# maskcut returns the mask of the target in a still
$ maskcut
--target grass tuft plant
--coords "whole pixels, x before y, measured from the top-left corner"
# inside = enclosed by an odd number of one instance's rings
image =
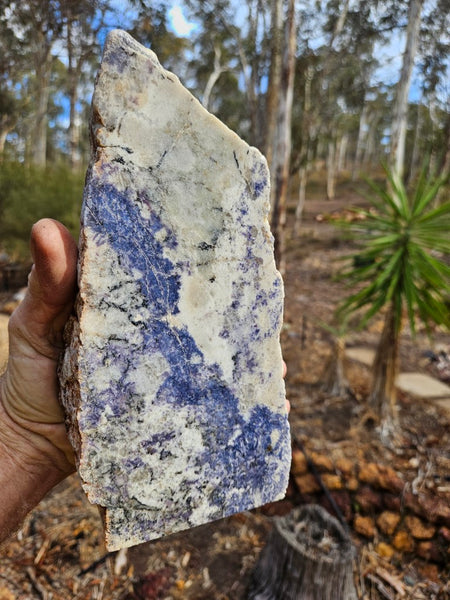
[[[395,385],[398,366],[398,353],[400,336],[405,316],[409,323],[412,335],[416,333],[418,319],[424,323],[430,334],[434,323],[450,329],[450,312],[448,306],[450,295],[450,267],[447,261],[450,254],[450,202],[446,201],[436,206],[436,200],[447,179],[443,177],[428,179],[424,168],[414,188],[411,192],[387,170],[388,191],[371,181],[368,182],[372,192],[370,210],[361,211],[365,219],[346,224],[358,246],[358,250],[351,258],[342,276],[354,290],[339,306],[337,313],[340,318],[347,318],[353,314],[358,314],[360,328],[364,327],[373,316],[384,310],[384,324],[374,363],[373,380],[368,405],[378,417],[386,431],[395,429],[397,423]]]

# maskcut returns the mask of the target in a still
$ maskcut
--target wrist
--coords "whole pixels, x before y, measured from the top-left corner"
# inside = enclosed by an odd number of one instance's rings
[[[75,470],[75,460],[73,450],[68,439],[64,422],[44,422],[30,417],[26,418],[17,408],[15,398],[20,393],[11,382],[15,379],[9,376],[9,368],[0,380],[0,422],[5,422],[5,426],[0,428],[0,442],[13,450],[14,455],[18,454],[20,461],[28,468],[47,466],[66,475]],[[28,410],[32,415],[32,410]]]
[[[74,470],[74,465],[70,460],[70,455],[51,441],[60,439],[63,446],[65,435],[65,429],[63,424],[50,425],[37,423],[27,423],[24,419],[12,418],[5,407],[0,392],[0,444],[3,454],[9,456],[12,463],[22,472],[32,477],[41,475],[44,471],[56,479],[61,480]]]
[[[16,415],[11,411],[3,386],[4,380],[0,378],[0,444],[5,452],[10,454],[12,460],[16,462],[21,471],[27,472],[31,475],[44,471],[53,472],[55,477],[59,476],[61,480],[74,470],[74,464],[73,453],[67,438],[64,423],[48,424],[29,421]]]

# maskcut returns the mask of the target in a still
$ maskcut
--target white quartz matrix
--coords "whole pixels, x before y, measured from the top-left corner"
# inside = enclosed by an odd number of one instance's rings
[[[68,346],[60,369],[63,404],[82,482],[90,501],[102,507],[108,550],[116,550],[283,498],[287,484],[290,464],[290,438],[286,410],[279,334],[282,321],[283,285],[273,259],[273,240],[268,226],[269,194],[268,170],[265,159],[202,107],[173,74],[163,70],[155,54],[138,43],[122,30],[109,33],[95,87],[91,124],[93,155],[86,182],[82,212],[77,313],[66,330]]]

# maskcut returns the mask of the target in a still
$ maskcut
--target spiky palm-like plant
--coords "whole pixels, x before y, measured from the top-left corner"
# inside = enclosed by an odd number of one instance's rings
[[[343,275],[356,290],[339,306],[338,314],[345,316],[362,310],[360,323],[362,327],[383,308],[385,309],[384,325],[374,361],[372,386],[369,398],[369,406],[378,416],[386,431],[396,426],[395,383],[398,366],[398,350],[403,318],[406,314],[412,334],[416,333],[416,323],[419,318],[429,330],[432,323],[450,327],[450,314],[448,307],[450,296],[450,268],[445,261],[450,253],[450,202],[446,201],[435,207],[434,202],[445,181],[444,177],[428,179],[424,168],[413,192],[409,194],[404,185],[387,172],[389,184],[388,191],[369,181],[373,194],[372,200],[373,208],[364,212],[365,220],[352,222],[349,226],[360,248]]]

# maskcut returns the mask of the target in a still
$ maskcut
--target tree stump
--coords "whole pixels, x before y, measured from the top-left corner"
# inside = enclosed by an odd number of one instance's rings
[[[307,505],[294,510],[286,516],[275,519],[275,526],[253,572],[247,600],[358,600],[354,585],[352,564],[353,548],[348,534],[338,521],[319,505]]]

